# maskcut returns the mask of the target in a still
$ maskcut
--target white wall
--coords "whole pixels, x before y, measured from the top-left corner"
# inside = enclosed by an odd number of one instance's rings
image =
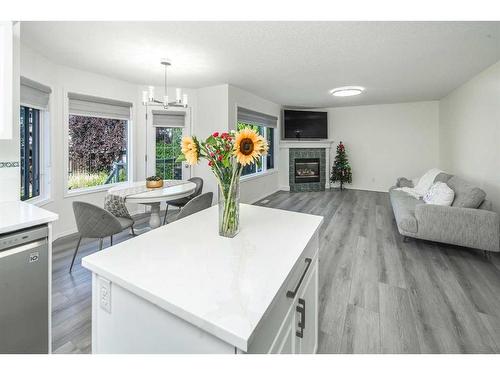
[[[5,129],[3,133],[4,139],[0,139],[0,162],[19,163],[20,155],[19,132],[19,73],[20,23],[12,24],[9,22],[3,22],[2,27],[4,34],[0,36],[3,38],[0,53],[2,68],[0,72],[2,76],[0,82],[2,85],[0,89],[2,106],[0,113],[0,128]],[[20,168],[13,166],[9,167],[5,166],[0,169],[0,201],[19,200],[20,196],[20,190],[18,187],[20,183]]]
[[[328,113],[329,139],[335,142],[331,152],[331,162],[332,166],[336,151],[336,145],[340,140],[345,144],[353,175],[353,183],[347,186],[348,188],[378,191],[387,191],[390,186],[394,185],[397,177],[404,176],[410,178],[419,176],[429,169],[438,165],[438,101],[423,102],[331,108],[326,109]],[[280,178],[282,185],[288,185],[288,177],[286,167],[281,165],[282,174]],[[282,155],[279,160],[289,160]],[[280,152],[289,152],[286,148]]]
[[[215,131],[219,132],[228,130],[228,84],[221,85],[203,88],[197,90],[197,106],[194,112],[193,133],[199,140],[203,140]],[[193,175],[204,179],[204,187],[203,192],[213,191],[214,195],[213,203],[217,202],[217,181],[207,164],[207,160],[200,160],[198,164],[193,167]]]
[[[102,206],[104,201],[105,191],[90,193],[74,196],[65,196],[64,175],[65,171],[64,162],[64,129],[66,125],[65,115],[65,93],[68,91],[132,102],[134,106],[132,110],[132,140],[136,139],[138,130],[145,125],[136,115],[136,109],[139,104],[138,86],[132,84],[116,80],[103,76],[55,64],[21,44],[21,75],[51,87],[52,91],[49,104],[52,160],[51,171],[51,192],[50,201],[42,207],[59,214],[60,219],[54,224],[54,235],[57,237],[76,232],[76,226],[72,209],[72,202],[77,199]],[[132,162],[132,179],[137,171],[136,165]],[[19,192],[19,175],[17,181],[17,189]],[[133,141],[131,145],[132,153],[135,146]],[[131,207],[133,211],[137,207]]]
[[[495,211],[500,212],[500,61],[475,77],[451,93],[440,101],[439,109],[440,113],[440,124],[439,128],[440,146],[439,158],[441,168],[477,184],[487,192],[487,198],[493,202]]]
[[[278,126],[275,132],[275,169],[264,174],[241,180],[240,191],[241,201],[245,203],[252,203],[262,198],[279,190],[279,144],[280,134]],[[281,122],[281,106],[277,104],[257,96],[251,93],[231,85],[229,87],[228,107],[229,113],[229,130],[235,130],[237,121],[237,110],[238,106],[255,111],[277,117],[279,125]]]
[[[437,101],[425,102],[334,108],[328,110],[329,132],[331,138],[337,144],[340,140],[345,144],[351,165],[353,176],[353,182],[349,187],[357,189],[381,191],[387,191],[390,186],[394,185],[397,177],[404,176],[411,178],[422,175],[425,171],[438,165],[438,133],[439,107]],[[335,155],[335,149],[332,149],[332,159]]]

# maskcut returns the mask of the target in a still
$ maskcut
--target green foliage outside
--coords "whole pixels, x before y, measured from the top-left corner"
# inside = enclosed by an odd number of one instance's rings
[[[70,190],[89,187],[104,185],[109,176],[108,172],[102,171],[103,172],[89,173],[74,173],[69,176],[68,181],[68,189]],[[127,173],[126,169],[120,169],[118,176],[118,182],[123,182],[127,181]],[[112,181],[109,183],[113,183],[116,181]]]
[[[175,161],[181,152],[182,128],[157,128],[156,133],[156,144],[155,148],[156,154],[156,162],[155,175],[162,177],[164,179],[182,179],[182,163]]]

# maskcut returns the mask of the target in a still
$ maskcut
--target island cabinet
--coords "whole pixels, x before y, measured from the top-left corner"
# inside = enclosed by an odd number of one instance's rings
[[[318,337],[318,273],[319,231],[323,217],[241,204],[240,211],[241,231],[234,239],[219,237],[217,229],[217,207],[213,207],[84,258],[83,265],[92,271],[92,353],[316,353]]]

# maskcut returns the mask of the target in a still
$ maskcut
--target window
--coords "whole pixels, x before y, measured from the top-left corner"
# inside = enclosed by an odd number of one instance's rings
[[[179,180],[183,178],[182,173],[182,162],[176,162],[176,160],[181,154],[181,142],[183,134],[185,119],[185,113],[177,111],[160,111],[152,110],[153,121],[153,125],[155,129],[155,175],[167,179]]]
[[[21,189],[21,200],[24,201],[39,196],[41,192],[40,185],[40,165],[41,147],[40,136],[41,132],[40,119],[40,110],[24,106],[21,106],[20,115],[20,149]]]
[[[277,118],[275,117],[256,112],[242,108],[238,108],[238,114],[237,131],[245,127],[250,127],[267,140],[269,147],[267,155],[263,155],[260,160],[253,164],[245,166],[242,172],[242,176],[245,176],[262,173],[266,171],[274,169],[275,159],[274,161],[275,135],[275,128],[277,125]]]
[[[182,128],[168,127],[156,127],[155,149],[156,157],[156,163],[155,174],[165,179],[173,179],[178,180],[182,179],[182,163],[175,162],[177,158],[181,153]]]
[[[72,191],[128,181],[129,177],[129,121],[131,104],[129,103],[69,93],[68,152],[67,190]]]
[[[23,201],[33,199],[44,199],[48,198],[49,188],[49,181],[50,157],[48,123],[46,117],[51,89],[46,86],[22,76],[21,75],[20,80],[20,170],[21,185],[20,198]]]

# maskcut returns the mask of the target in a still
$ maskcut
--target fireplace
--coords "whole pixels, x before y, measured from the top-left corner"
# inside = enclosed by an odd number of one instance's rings
[[[295,183],[316,183],[320,182],[320,158],[298,158],[294,160],[295,164],[294,170],[295,172]]]

